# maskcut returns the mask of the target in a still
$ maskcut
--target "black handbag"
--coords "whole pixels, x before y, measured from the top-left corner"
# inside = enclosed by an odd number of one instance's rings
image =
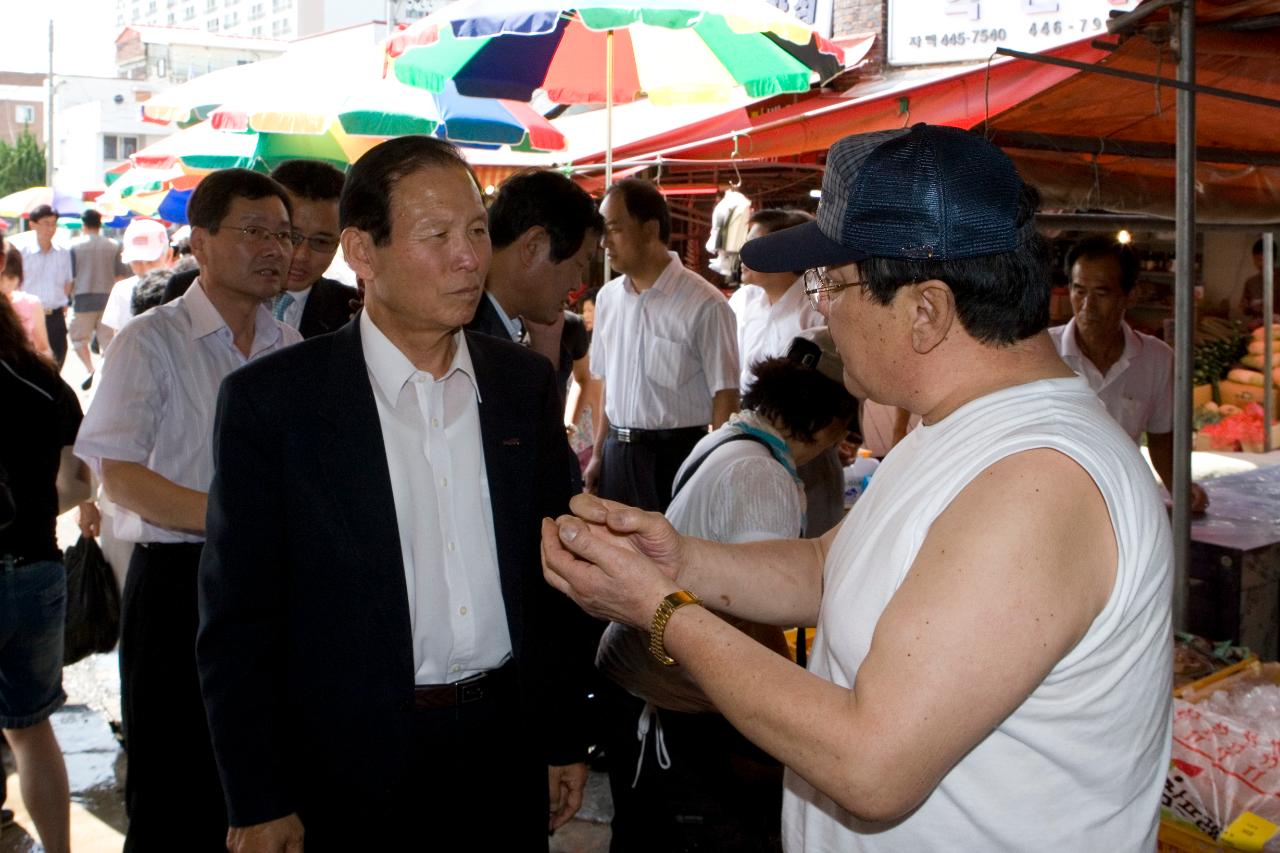
[[[114,572],[94,539],[81,536],[75,545],[66,551],[64,561],[67,572],[67,594],[64,653],[64,665],[70,665],[92,654],[108,652],[115,648],[120,632],[120,595]]]

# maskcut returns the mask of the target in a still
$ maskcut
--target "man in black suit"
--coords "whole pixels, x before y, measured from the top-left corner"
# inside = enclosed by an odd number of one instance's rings
[[[232,826],[228,846],[235,851],[284,851],[329,849],[546,850],[547,831],[567,822],[580,804],[585,780],[581,690],[593,650],[578,634],[585,625],[542,580],[538,547],[540,519],[562,512],[569,495],[560,404],[548,362],[511,342],[462,331],[479,301],[491,253],[484,206],[472,171],[452,145],[432,137],[403,137],[378,145],[351,168],[341,199],[342,244],[348,262],[367,284],[358,321],[238,372],[224,383],[219,402],[206,548],[200,574],[201,624],[197,648],[204,698]],[[332,761],[331,738],[341,730],[352,746],[341,763]]]
[[[294,247],[289,274],[283,291],[275,297],[270,306],[276,318],[297,329],[305,339],[333,331],[346,324],[352,315],[351,302],[356,296],[356,289],[322,276],[332,262],[338,247],[338,203],[344,180],[343,174],[333,166],[316,161],[292,160],[278,165],[270,175],[286,189],[294,206],[293,228],[303,239]],[[197,270],[173,274],[165,291],[164,302],[168,302],[187,290],[197,274]]]

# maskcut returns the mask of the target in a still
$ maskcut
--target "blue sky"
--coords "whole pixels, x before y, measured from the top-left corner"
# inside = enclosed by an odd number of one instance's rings
[[[115,76],[114,39],[117,34],[115,4],[112,0],[21,0],[6,10],[4,24],[0,26],[0,71],[46,72],[48,65],[48,23],[52,14],[55,27],[54,73],[107,76]]]

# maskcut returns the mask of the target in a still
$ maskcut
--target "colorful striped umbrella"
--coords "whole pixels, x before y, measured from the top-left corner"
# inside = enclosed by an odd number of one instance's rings
[[[527,101],[539,90],[559,104],[605,104],[610,128],[613,103],[627,103],[643,96],[658,105],[725,102],[738,90],[754,98],[807,90],[815,79],[828,79],[843,70],[843,51],[792,16],[761,0],[648,0],[641,6],[614,0],[585,0],[589,5],[556,5],[555,0],[459,0],[423,18],[386,42],[386,57],[393,75],[402,82],[438,93],[452,80],[461,95]],[[606,182],[612,178],[612,143],[606,144]]]
[[[195,117],[207,118],[214,129],[234,132],[255,131],[275,134],[324,135],[336,124],[346,136],[373,136],[383,138],[411,134],[434,134],[464,145],[509,145],[519,150],[562,150],[565,146],[564,136],[526,104],[462,97],[449,85],[439,92],[427,92],[384,76],[382,47],[349,51],[336,55],[299,53],[212,73],[168,90],[143,105],[144,117],[151,121],[188,121]]]
[[[235,167],[267,171],[284,161],[292,159],[320,160],[343,170],[382,139],[371,137],[349,137],[336,125],[323,134],[298,134],[219,131],[213,128],[209,120],[177,132],[137,152],[131,159],[135,165],[161,169],[172,167],[176,162],[189,169],[210,170]]]
[[[761,0],[650,0],[639,6],[614,0],[586,0],[590,6],[557,5],[549,0],[461,0],[425,17],[388,41],[386,51],[398,80],[433,91],[442,91],[446,80],[453,80],[462,95],[528,101],[538,89],[556,103],[626,103],[644,95],[657,104],[724,102],[736,87],[754,97],[807,90],[815,75],[822,80],[840,73],[843,51],[790,15]],[[612,69],[606,59],[608,34],[614,33]]]

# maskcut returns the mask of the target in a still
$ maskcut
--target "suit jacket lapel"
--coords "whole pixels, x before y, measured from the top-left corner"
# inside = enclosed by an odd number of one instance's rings
[[[361,345],[358,323],[353,322],[334,333],[325,387],[328,392],[320,401],[320,456],[317,461],[323,471],[330,495],[342,508],[333,525],[342,527],[360,572],[367,574],[368,589],[381,600],[391,649],[402,658],[402,667],[413,677],[412,631],[395,506],[382,431]]]

